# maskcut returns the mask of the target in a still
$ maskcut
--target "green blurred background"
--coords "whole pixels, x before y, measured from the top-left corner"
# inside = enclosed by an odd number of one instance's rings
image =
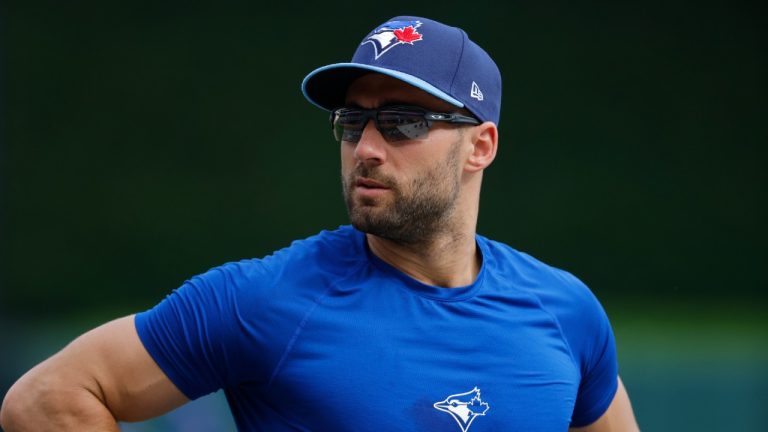
[[[298,87],[304,75],[317,66],[346,60],[369,29],[397,14],[423,15],[462,27],[495,58],[502,72],[504,87],[499,156],[485,177],[479,232],[577,274],[598,295],[611,317],[618,342],[621,371],[643,430],[763,431],[768,420],[767,208],[768,164],[768,30],[763,6],[756,2],[726,1],[686,4],[680,1],[611,3],[552,1],[452,1],[395,4],[348,2],[211,3],[34,1],[2,3],[0,210],[0,396],[22,373],[84,331],[112,318],[149,308],[190,276],[229,260],[262,256],[295,240],[347,222],[338,180],[338,148],[331,137],[324,113],[305,102]],[[233,427],[222,398],[214,394],[152,422],[124,426],[127,431],[227,430]]]

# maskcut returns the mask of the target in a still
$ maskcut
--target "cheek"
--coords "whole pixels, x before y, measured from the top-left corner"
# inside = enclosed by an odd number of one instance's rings
[[[354,146],[346,143],[340,143],[340,150],[341,166],[343,174],[349,171],[354,168],[356,162],[354,154]]]

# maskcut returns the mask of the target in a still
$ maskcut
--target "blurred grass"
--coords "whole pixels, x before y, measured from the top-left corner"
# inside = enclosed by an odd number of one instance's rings
[[[665,307],[654,306],[609,308],[617,341],[621,375],[628,390],[641,428],[648,431],[763,431],[768,420],[768,369],[768,318],[759,304],[737,306],[732,304],[722,305],[692,303]]]
[[[648,356],[654,358],[665,357],[671,359],[696,355],[713,360],[724,360],[744,358],[759,360],[768,360],[768,316],[760,305],[742,305],[726,304],[722,306],[690,304],[692,305],[654,306],[645,305],[631,308],[625,306],[607,307],[616,335],[618,349],[621,354],[628,357],[641,358]]]

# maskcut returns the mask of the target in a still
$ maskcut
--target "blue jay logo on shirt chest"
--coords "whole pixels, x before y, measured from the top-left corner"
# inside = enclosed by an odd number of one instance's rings
[[[462,432],[467,432],[473,421],[480,416],[484,416],[489,409],[489,404],[481,400],[480,389],[476,387],[472,390],[464,393],[449,395],[442,401],[434,403],[434,408],[447,413],[451,415],[458,424]]]

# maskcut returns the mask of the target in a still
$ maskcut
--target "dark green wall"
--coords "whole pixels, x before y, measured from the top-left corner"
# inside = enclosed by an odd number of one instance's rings
[[[218,5],[137,3],[19,2],[7,6],[4,30],[5,126],[2,154],[3,213],[0,306],[8,316],[74,314],[97,309],[126,313],[149,306],[188,277],[227,260],[263,255],[293,240],[346,222],[338,184],[338,150],[326,125],[326,115],[304,101],[298,87],[302,77],[316,66],[349,58],[357,43],[375,25],[401,12],[427,15],[462,27],[498,61],[504,80],[500,152],[485,181],[479,231],[576,273],[607,303],[721,301],[751,303],[765,300],[766,277],[766,73],[768,68],[765,17],[758,7],[735,1],[689,7],[676,2],[588,5],[565,2],[468,2],[464,1],[377,10],[365,4],[282,4],[275,12],[250,3]]]

